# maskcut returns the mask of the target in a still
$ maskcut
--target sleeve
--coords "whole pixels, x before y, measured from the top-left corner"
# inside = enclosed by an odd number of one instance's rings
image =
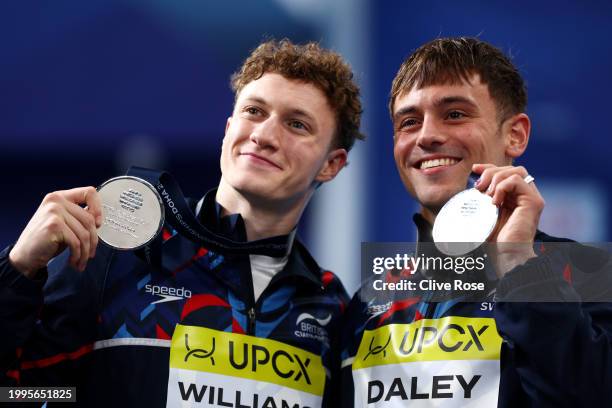
[[[46,280],[31,281],[12,268],[5,258],[0,258],[2,312],[0,312],[0,324],[2,328],[2,373],[0,382],[8,385],[45,386],[77,385],[84,355],[91,349],[96,335],[96,322],[99,297],[99,282],[104,278],[108,264],[105,250],[101,248],[96,258],[90,261],[86,270],[81,273],[68,266],[69,252],[65,251],[49,263]]]
[[[13,267],[9,260],[9,254],[12,247],[10,246],[0,252],[0,334],[0,362],[4,368],[17,348],[21,347],[30,336],[34,328],[38,315],[43,303],[43,286],[46,280],[46,270],[40,271],[36,279],[29,279]]]
[[[506,274],[501,280],[498,287],[495,317],[498,329],[504,341],[502,347],[502,365],[514,367],[522,388],[534,405],[565,407],[570,406],[612,406],[612,302],[612,267],[608,253],[605,262],[593,262],[593,257],[588,255],[587,270],[580,271],[572,255],[579,244],[572,244],[571,250],[537,256]],[[500,401],[504,398],[505,387],[500,385]],[[600,300],[596,302],[584,302],[584,299]]]

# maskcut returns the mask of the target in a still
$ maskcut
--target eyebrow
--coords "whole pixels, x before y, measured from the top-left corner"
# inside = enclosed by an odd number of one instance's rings
[[[291,115],[301,116],[313,122],[313,126],[316,124],[316,120],[314,116],[306,111],[302,109],[298,108],[289,108],[288,111]],[[244,101],[251,101],[262,105],[267,107],[269,104],[263,98],[255,96],[251,96],[244,99]]]
[[[296,109],[291,109],[290,112],[292,115],[301,116],[314,123],[312,124],[315,125],[316,125],[316,121],[314,117],[314,116],[303,110],[295,108]]]
[[[433,102],[435,107],[441,107],[457,103],[461,103],[469,105],[473,108],[477,108],[476,103],[472,100],[463,96],[447,96]]]
[[[444,107],[452,104],[461,103],[469,105],[473,110],[478,108],[477,104],[470,99],[462,96],[456,95],[458,96],[448,96],[438,99],[433,102],[433,106],[436,108]],[[400,117],[404,115],[413,113],[419,111],[416,105],[409,105],[399,109],[393,116],[394,121]]]
[[[250,101],[258,103],[266,106],[268,105],[264,99],[260,97],[255,96],[251,96],[244,99],[246,101]]]

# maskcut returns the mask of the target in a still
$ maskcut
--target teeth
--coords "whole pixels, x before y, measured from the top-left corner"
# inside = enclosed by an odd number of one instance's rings
[[[452,158],[439,158],[441,159],[436,159],[423,161],[420,165],[420,169],[426,169],[441,166],[448,166],[456,164],[459,160]]]

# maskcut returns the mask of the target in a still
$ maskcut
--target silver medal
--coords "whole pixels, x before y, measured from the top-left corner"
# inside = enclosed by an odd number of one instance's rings
[[[135,250],[147,244],[155,238],[160,232],[164,222],[164,208],[160,195],[150,183],[140,178],[129,176],[121,176],[108,180],[97,188],[102,204],[103,224],[97,231],[100,239],[111,247],[121,250]]]
[[[463,255],[477,248],[486,241],[496,225],[498,217],[498,209],[492,202],[492,197],[474,188],[470,188],[454,195],[442,208],[436,218],[433,229],[433,239],[436,246],[442,253],[452,256],[458,256]]]

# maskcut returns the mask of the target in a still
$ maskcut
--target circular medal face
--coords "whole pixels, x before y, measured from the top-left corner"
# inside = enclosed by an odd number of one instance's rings
[[[97,230],[99,238],[105,243],[117,249],[124,250],[132,250],[137,249],[147,244],[156,237],[161,230],[164,220],[164,208],[159,194],[151,184],[142,179],[129,176],[121,176],[109,180],[102,184],[98,189],[102,204],[103,225]]]
[[[472,188],[461,192],[452,197],[442,208],[436,218],[433,229],[433,238],[437,249],[448,255],[455,256],[463,255],[479,247],[489,236],[497,223],[498,209],[492,202],[492,198],[476,189]]]

